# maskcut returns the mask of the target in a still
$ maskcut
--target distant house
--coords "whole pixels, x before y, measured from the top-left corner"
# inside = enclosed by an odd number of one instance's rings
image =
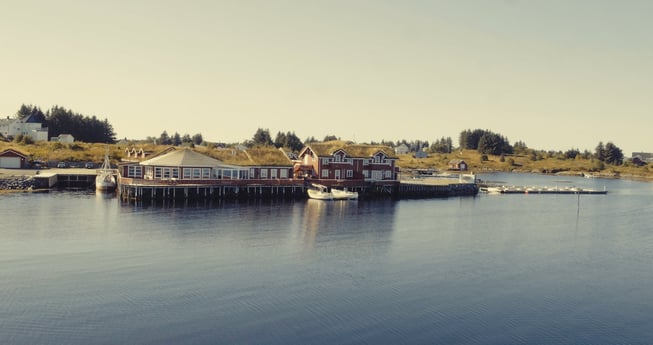
[[[357,180],[377,182],[381,181],[396,182],[398,177],[398,169],[396,165],[397,158],[393,150],[389,146],[355,144],[338,141],[330,141],[321,143],[311,143],[301,150],[295,163],[294,171],[296,176],[327,180]]]
[[[460,159],[454,159],[449,162],[448,166],[450,170],[456,170],[463,171],[467,170],[468,166],[466,162],[464,160]]]
[[[29,115],[19,118],[12,118],[0,119],[0,133],[5,137],[15,137],[19,135],[24,135],[29,137],[35,141],[47,141],[48,137],[48,128],[43,126],[44,119],[37,115]]]
[[[641,152],[634,152],[632,153],[632,157],[633,159],[637,158],[641,161],[644,162],[649,163],[653,162],[653,153]]]
[[[416,152],[413,156],[415,158],[421,159],[426,158],[428,157],[428,153],[420,149],[420,150]]]
[[[394,150],[397,155],[406,154],[410,151],[408,146],[406,144],[402,144],[398,146],[397,146]]]
[[[18,169],[25,168],[27,164],[28,159],[27,155],[17,150],[13,149],[6,149],[0,153],[0,168],[11,168]]]
[[[50,138],[50,141],[54,142],[67,143],[73,143],[75,139],[74,138],[71,134],[60,134],[59,136]]]

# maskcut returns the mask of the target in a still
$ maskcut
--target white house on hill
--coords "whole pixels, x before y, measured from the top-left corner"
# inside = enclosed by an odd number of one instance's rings
[[[24,135],[29,137],[35,141],[48,141],[48,128],[43,126],[43,124],[36,115],[28,115],[20,118],[12,118],[0,119],[0,133],[5,137],[15,137],[19,135]]]

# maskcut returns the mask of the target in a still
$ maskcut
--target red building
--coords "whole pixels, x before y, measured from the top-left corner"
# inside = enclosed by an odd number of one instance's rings
[[[0,168],[13,168],[18,169],[25,168],[27,163],[28,157],[27,155],[21,152],[14,149],[6,149],[0,153]]]
[[[295,176],[326,181],[330,180],[338,182],[348,181],[383,182],[389,182],[393,183],[398,181],[398,168],[396,164],[397,158],[393,150],[389,146],[356,144],[339,141],[319,143],[311,143],[303,148],[294,164]]]

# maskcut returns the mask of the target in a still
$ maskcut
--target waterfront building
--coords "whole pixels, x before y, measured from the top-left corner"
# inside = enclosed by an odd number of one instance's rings
[[[0,152],[0,168],[13,168],[18,169],[25,168],[27,164],[28,159],[27,155],[15,149],[10,148]]]
[[[311,143],[303,148],[294,164],[294,173],[299,177],[323,180],[348,181],[381,182],[398,182],[398,169],[396,165],[397,157],[392,148],[382,145],[375,145],[357,144],[340,141],[329,141],[331,142]]]

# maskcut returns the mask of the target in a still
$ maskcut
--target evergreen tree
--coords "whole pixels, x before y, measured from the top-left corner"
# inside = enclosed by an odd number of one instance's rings
[[[283,133],[279,131],[276,136],[275,140],[274,141],[274,146],[278,148],[285,147],[287,143],[288,138],[287,138],[286,134]]]
[[[204,142],[203,137],[201,133],[196,133],[198,134],[193,135],[192,140],[192,142],[196,145],[200,145]]]
[[[258,128],[257,132],[254,135],[252,140],[255,145],[261,145],[266,146],[273,145],[273,142],[270,134],[269,129],[266,129]]]
[[[595,158],[600,161],[602,162],[605,161],[605,154],[606,156],[605,148],[603,142],[599,142],[599,143],[595,149]]]
[[[294,152],[298,152],[303,148],[304,144],[298,136],[293,132],[287,132],[286,135],[286,146],[292,150]]]
[[[180,146],[182,143],[181,137],[179,133],[177,132],[175,132],[175,133],[172,140],[173,140],[173,145],[176,146]]]
[[[168,134],[166,130],[164,130],[159,137],[158,142],[158,144],[163,145],[171,145],[172,143],[172,141]]]
[[[605,162],[609,164],[618,165],[624,164],[623,163],[624,157],[623,153],[621,149],[611,142],[608,142],[605,146]]]

